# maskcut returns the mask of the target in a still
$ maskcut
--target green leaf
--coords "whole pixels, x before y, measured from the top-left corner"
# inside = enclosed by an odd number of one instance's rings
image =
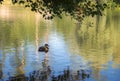
[[[25,2],[20,0],[19,3],[20,4],[24,4]]]

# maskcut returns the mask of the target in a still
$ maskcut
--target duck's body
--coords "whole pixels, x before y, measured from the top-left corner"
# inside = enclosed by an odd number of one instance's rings
[[[46,45],[39,47],[38,51],[41,52],[48,52],[49,50],[48,44],[44,44]]]

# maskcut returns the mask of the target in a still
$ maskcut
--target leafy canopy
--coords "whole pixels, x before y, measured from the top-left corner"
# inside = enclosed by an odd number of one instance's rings
[[[90,1],[91,0],[12,0],[12,3],[15,4],[22,4],[26,7],[28,7],[32,10],[30,11],[38,12],[43,15],[44,18],[47,19],[51,19],[56,16],[60,17],[61,19],[62,17],[62,13],[66,13],[64,14],[69,15],[79,21],[84,20],[82,19],[86,16],[90,16],[101,15],[102,17],[102,11],[108,6],[104,3],[100,3],[94,0]],[[1,3],[4,0],[0,0]]]

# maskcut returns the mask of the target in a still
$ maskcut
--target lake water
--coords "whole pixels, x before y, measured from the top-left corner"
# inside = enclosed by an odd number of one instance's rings
[[[62,73],[63,73],[64,69],[70,68],[71,69],[73,73],[80,69],[89,70],[91,71],[91,76],[90,78],[85,80],[86,81],[119,81],[120,79],[120,25],[120,9],[108,10],[105,11],[105,15],[101,17],[99,16],[93,17],[95,18],[89,17],[85,18],[82,24],[79,23],[69,17],[63,16],[63,18],[62,19],[56,18],[53,20],[44,20],[40,14],[32,12],[28,9],[24,9],[23,7],[11,6],[0,6],[0,73],[2,73],[1,79],[2,77],[5,81],[10,76],[14,76],[22,74],[29,75],[30,72],[41,69],[43,61],[45,61],[45,65],[49,65],[50,66],[52,70],[54,75],[56,76]],[[38,47],[43,45],[46,43],[50,44],[49,45],[49,52],[47,53],[42,52],[38,52]]]

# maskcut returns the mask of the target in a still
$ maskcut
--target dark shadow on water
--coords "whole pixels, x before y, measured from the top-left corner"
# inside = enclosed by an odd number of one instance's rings
[[[67,69],[63,71],[63,74],[60,74],[57,76],[56,77],[51,69],[51,67],[45,64],[45,59],[42,64],[42,69],[38,70],[36,70],[34,71],[29,73],[29,76],[26,76],[23,74],[16,76],[9,76],[9,77],[6,81],[87,81],[84,79],[90,78],[91,74],[92,73],[88,70],[81,70],[83,69],[76,71],[78,72],[73,73],[71,69],[67,68]],[[4,81],[5,80],[0,79],[0,81]]]

